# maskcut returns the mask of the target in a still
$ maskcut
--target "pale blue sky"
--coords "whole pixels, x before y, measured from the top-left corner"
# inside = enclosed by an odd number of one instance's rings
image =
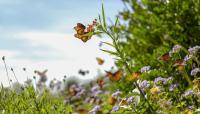
[[[79,67],[91,68],[87,66],[90,66],[95,69],[89,69],[95,72],[98,67],[94,65],[95,63],[88,64],[83,62],[86,58],[90,59],[96,56],[107,56],[99,51],[95,51],[94,49],[98,49],[98,46],[96,46],[100,40],[96,39],[85,44],[78,40],[73,37],[74,30],[73,29],[77,22],[82,22],[87,24],[91,22],[95,18],[97,18],[99,13],[101,13],[101,8],[102,0],[0,0],[0,56],[7,56],[10,62],[10,66],[15,66],[17,70],[24,66],[28,67],[32,70],[39,68],[57,69],[56,71],[51,71],[50,74],[55,75],[61,75],[65,73],[73,73],[71,75],[76,75],[77,70],[76,72],[75,68],[80,64],[85,64]],[[115,20],[115,15],[124,7],[121,0],[104,0],[104,6],[108,17]],[[59,69],[55,65],[59,67],[60,63],[67,69],[71,68],[73,63],[72,61],[76,61],[74,68],[69,71],[71,72],[64,72],[60,73]],[[5,78],[1,78],[1,82],[5,83]],[[0,73],[4,73],[3,68]],[[1,68],[2,68],[2,61],[0,64]],[[92,60],[88,60],[89,63]],[[109,66],[107,64],[107,69]],[[91,74],[94,75],[95,73]]]

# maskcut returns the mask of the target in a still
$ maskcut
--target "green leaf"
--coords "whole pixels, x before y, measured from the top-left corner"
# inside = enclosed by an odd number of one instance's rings
[[[106,42],[101,42],[104,44],[106,44],[112,47],[114,47],[114,45],[110,43]]]
[[[101,49],[100,50],[110,54],[113,55],[114,55],[118,56],[119,55],[115,52],[107,50]]]
[[[104,9],[104,5],[102,3],[102,11],[103,23],[105,29],[107,29],[106,21],[105,17],[106,19]]]
[[[114,26],[116,27],[118,23],[119,19],[118,15],[117,18],[115,22],[115,25]]]

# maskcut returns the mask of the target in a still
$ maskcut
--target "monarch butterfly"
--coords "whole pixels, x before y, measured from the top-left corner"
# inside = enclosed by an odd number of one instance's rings
[[[111,106],[115,105],[115,104],[117,101],[117,99],[113,97],[109,97],[108,101],[110,105],[113,105]]]
[[[97,83],[102,90],[104,84],[105,84],[104,80],[100,79],[99,80],[98,78]]]
[[[98,64],[101,65],[105,64],[104,63],[104,60],[98,57],[96,59]]]
[[[179,59],[177,60],[176,60],[174,65],[173,66],[185,65],[185,63],[183,59]]]
[[[142,74],[139,72],[136,72],[132,73],[132,75],[127,79],[130,81],[134,81],[138,79],[140,78],[138,77]]]
[[[112,81],[119,81],[120,80],[122,75],[122,71],[120,70],[119,70],[114,73],[106,71],[107,74],[105,75],[109,77],[108,78]]]
[[[170,56],[169,53],[167,53],[163,54],[163,55],[159,57],[159,60],[165,61],[169,61],[170,60]]]
[[[184,70],[184,66],[185,64],[184,60],[180,59],[176,60],[174,65],[173,65],[175,68],[176,66],[179,71],[183,71]]]
[[[74,36],[79,39],[80,39],[84,42],[87,42],[90,38],[91,40],[91,35],[88,35],[88,33],[90,33],[85,31],[86,27],[81,23],[77,23],[77,26],[74,27],[75,31],[76,29],[76,34]]]
[[[79,114],[87,114],[87,111],[84,109],[80,109],[76,112]]]

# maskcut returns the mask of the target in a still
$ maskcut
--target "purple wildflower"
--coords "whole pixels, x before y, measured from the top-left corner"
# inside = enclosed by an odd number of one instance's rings
[[[90,111],[89,112],[89,113],[93,113],[92,114],[97,112],[98,110],[99,112],[101,107],[98,105],[97,105]]]
[[[178,53],[182,47],[183,46],[177,45],[175,45],[172,49],[171,53]]]
[[[145,66],[143,67],[142,67],[140,71],[141,73],[146,72],[150,70],[150,66]]]
[[[169,82],[173,81],[174,78],[173,77],[169,77],[165,80],[167,80],[167,82]]]
[[[101,90],[98,89],[100,89],[98,85],[95,86],[91,88],[92,96],[97,96],[100,92],[101,94]]]
[[[167,83],[167,79],[160,77],[159,77],[154,80],[154,84],[158,85],[157,84],[159,85],[160,84],[166,84]]]
[[[192,77],[193,76],[196,76],[199,71],[200,73],[200,68],[194,68],[191,72]]]
[[[139,84],[140,88],[144,89],[149,87],[150,86],[150,82],[146,80],[143,81]]]
[[[185,63],[186,62],[189,61],[192,57],[192,55],[186,55],[184,58]]]
[[[190,91],[186,91],[185,93],[180,96],[185,97],[186,97],[195,93],[194,92],[193,90],[188,90]]]
[[[196,55],[196,54],[198,50],[199,48],[200,50],[200,46],[195,46],[193,47],[188,49],[190,55]]]
[[[117,105],[113,106],[113,107],[111,112],[115,112],[119,110],[121,108]]]
[[[135,97],[131,96],[125,101],[129,104],[132,103],[134,99],[134,98]]]
[[[173,91],[179,84],[178,83],[170,85],[169,90],[169,91]]]
[[[122,92],[118,90],[116,92],[112,94],[112,97],[117,97],[122,94]]]

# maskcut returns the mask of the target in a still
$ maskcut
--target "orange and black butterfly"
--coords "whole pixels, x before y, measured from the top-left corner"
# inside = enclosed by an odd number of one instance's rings
[[[184,69],[185,63],[183,59],[180,59],[176,60],[174,65],[173,66],[177,68],[179,71],[183,71]]]
[[[87,111],[84,109],[80,109],[76,112],[79,114],[87,114]]]
[[[132,73],[132,75],[127,79],[130,81],[134,81],[138,80],[140,75],[141,75],[141,72],[136,72]]]
[[[179,59],[177,60],[176,60],[173,66],[176,66],[185,65],[185,63],[183,59]]]
[[[105,64],[104,63],[104,60],[101,58],[97,57],[96,59],[98,64],[101,65]]]
[[[108,99],[108,103],[113,106],[114,105],[116,104],[117,100],[117,99],[113,97],[109,97]]]
[[[122,75],[122,71],[120,70],[119,70],[115,72],[114,73],[106,71],[107,74],[105,75],[109,77],[108,78],[112,81],[119,81],[120,80]]]
[[[102,89],[105,83],[103,79],[99,79],[98,78],[97,83],[101,89]]]
[[[79,39],[80,39],[84,42],[87,42],[91,37],[91,36],[87,34],[90,33],[85,31],[86,27],[81,23],[77,23],[77,27],[76,25],[74,28],[76,31],[77,32],[74,36]]]
[[[163,54],[163,55],[159,57],[159,60],[165,61],[169,61],[170,60],[170,56],[169,53],[167,53]]]

